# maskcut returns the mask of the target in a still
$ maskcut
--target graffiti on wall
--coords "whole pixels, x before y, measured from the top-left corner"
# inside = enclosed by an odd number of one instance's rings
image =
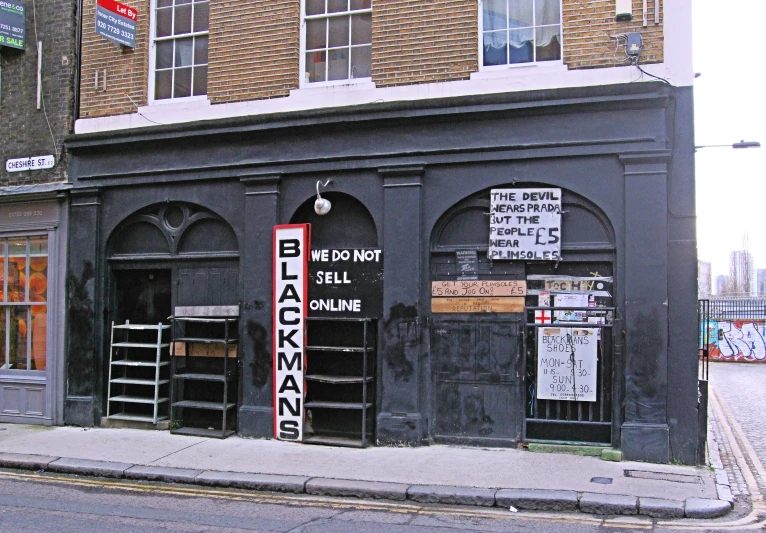
[[[766,321],[760,320],[716,321],[710,320],[709,325],[709,355],[713,360],[741,362],[766,362]]]

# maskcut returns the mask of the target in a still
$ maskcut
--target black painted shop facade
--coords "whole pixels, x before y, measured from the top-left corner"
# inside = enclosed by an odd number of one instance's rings
[[[525,440],[601,443],[620,447],[627,459],[694,463],[697,451],[696,258],[691,90],[657,83],[636,84],[380,104],[71,136],[67,142],[72,180],[68,272],[69,313],[65,423],[91,427],[105,414],[110,321],[162,321],[178,306],[239,305],[239,369],[236,415],[236,432],[247,437],[273,438],[272,231],[279,224],[312,223],[312,249],[381,249],[383,273],[380,315],[371,323],[370,442],[376,445],[445,443],[512,447]],[[594,402],[538,401],[535,397],[535,338],[531,311],[499,313],[431,313],[431,282],[457,280],[456,252],[477,251],[479,280],[530,280],[561,276],[613,278],[608,295],[598,303],[614,309],[599,342],[598,399]],[[549,187],[562,190],[562,261],[504,261],[487,259],[491,188]],[[328,215],[315,215],[316,182],[333,179],[321,194],[333,203]],[[526,306],[537,306],[537,296],[527,295]]]

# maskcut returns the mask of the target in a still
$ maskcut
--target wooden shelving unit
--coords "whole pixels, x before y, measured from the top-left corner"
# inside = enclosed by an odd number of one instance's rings
[[[216,316],[216,313],[233,312],[231,307],[197,307],[185,312],[201,313],[195,316],[185,316],[177,307],[176,315],[172,317],[173,341],[171,352],[171,376],[173,381],[171,409],[171,433],[177,434],[224,438],[234,433],[236,405],[238,356],[236,351],[239,316]],[[210,348],[199,354],[193,352],[200,345],[206,345]],[[232,357],[230,347],[235,347]],[[217,411],[219,415],[209,416]]]
[[[375,321],[370,319],[350,319],[308,318],[308,337],[306,370],[306,399],[307,423],[303,443],[355,447],[367,447],[373,436],[374,411]]]
[[[132,324],[128,321],[124,324],[119,325],[112,322],[107,402],[107,419],[156,423],[167,419],[168,385],[170,381],[164,368],[169,365],[169,339],[163,338],[169,331],[171,326],[160,324],[154,325]]]

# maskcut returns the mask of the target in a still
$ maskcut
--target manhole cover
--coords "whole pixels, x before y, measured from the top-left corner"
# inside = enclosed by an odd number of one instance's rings
[[[624,473],[625,477],[645,479],[674,482],[678,483],[699,484],[703,483],[702,478],[696,475],[692,475],[660,472],[633,470],[625,470]]]
[[[604,484],[612,484],[613,480],[613,478],[605,477],[594,477],[589,480],[593,483]]]

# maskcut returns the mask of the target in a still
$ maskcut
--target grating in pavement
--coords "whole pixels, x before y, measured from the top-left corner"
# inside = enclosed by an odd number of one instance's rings
[[[671,473],[636,470],[624,470],[625,477],[675,482],[680,483],[699,484],[703,484],[701,477],[694,475]]]

